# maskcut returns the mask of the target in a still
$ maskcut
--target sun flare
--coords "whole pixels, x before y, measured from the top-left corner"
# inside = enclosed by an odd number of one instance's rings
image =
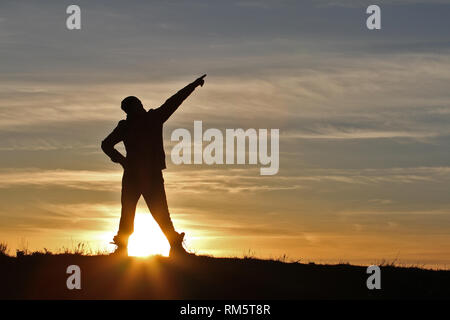
[[[137,213],[135,218],[134,227],[134,233],[130,236],[128,246],[128,256],[144,257],[157,254],[165,256],[169,256],[170,247],[169,243],[156,222],[153,218],[150,213]]]

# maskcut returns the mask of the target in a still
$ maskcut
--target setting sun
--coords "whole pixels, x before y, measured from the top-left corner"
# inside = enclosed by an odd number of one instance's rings
[[[169,256],[170,245],[156,222],[153,218],[150,213],[137,213],[136,216],[134,226],[134,233],[129,237],[128,252],[128,256],[144,257],[157,254],[165,256]]]

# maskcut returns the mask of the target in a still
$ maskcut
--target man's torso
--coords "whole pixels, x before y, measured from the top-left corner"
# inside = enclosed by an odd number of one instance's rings
[[[123,140],[127,154],[127,166],[130,168],[136,168],[152,170],[160,170],[165,169],[165,155],[163,145],[163,123],[152,109],[141,116],[131,119],[124,120],[123,126],[124,134],[124,138]]]

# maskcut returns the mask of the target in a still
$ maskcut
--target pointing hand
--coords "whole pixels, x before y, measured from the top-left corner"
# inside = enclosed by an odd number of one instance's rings
[[[198,85],[203,86],[205,82],[204,78],[206,77],[206,74],[203,75],[195,80],[194,82],[198,87]]]

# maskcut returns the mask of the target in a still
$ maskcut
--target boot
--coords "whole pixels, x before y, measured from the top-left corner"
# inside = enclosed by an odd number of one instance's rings
[[[127,250],[128,242],[127,244],[128,241],[122,238],[121,238],[117,235],[115,235],[111,244],[117,245],[115,251],[110,255],[119,256],[128,256],[128,248]]]
[[[185,234],[184,232],[180,233],[177,233],[175,237],[173,238],[171,242],[171,246],[169,254],[170,257],[177,257],[188,256],[189,254],[183,247],[184,238]]]

